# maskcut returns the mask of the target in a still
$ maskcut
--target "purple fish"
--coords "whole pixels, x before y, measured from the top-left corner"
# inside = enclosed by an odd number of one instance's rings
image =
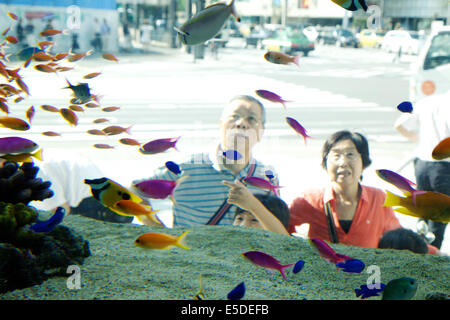
[[[227,158],[227,159],[234,160],[239,160],[243,157],[242,156],[238,151],[234,150],[228,150],[223,152],[223,156]]]
[[[360,289],[355,289],[356,298],[361,296],[361,299],[363,299],[375,296],[379,296],[379,293],[383,291],[386,286],[385,284],[381,283],[373,283],[375,284],[371,284],[371,288],[369,290],[368,285],[362,285],[361,284]]]
[[[282,99],[280,96],[270,91],[266,90],[256,90],[255,93],[260,97],[264,99],[268,100],[272,102],[277,102],[282,104],[285,109],[286,109],[285,102],[290,102],[290,101]]]
[[[168,169],[169,170],[175,174],[181,174],[181,170],[179,165],[176,163],[172,161],[167,161],[165,164],[165,165]]]
[[[348,256],[336,253],[326,242],[318,238],[313,238],[309,240],[311,247],[315,248],[318,252],[320,256],[329,262],[336,264],[343,261],[348,260],[353,258]]]
[[[289,117],[286,117],[286,120],[289,125],[298,133],[303,136],[305,143],[306,146],[306,138],[310,138],[312,137],[308,135],[306,130],[298,121],[293,118]]]
[[[397,108],[400,111],[406,113],[411,113],[413,111],[413,107],[411,102],[407,101],[404,101],[398,105]]]
[[[165,199],[170,196],[172,196],[175,189],[179,183],[188,178],[188,175],[178,179],[174,181],[168,180],[163,180],[155,179],[145,180],[135,184],[135,187],[139,189],[146,197],[154,199]]]
[[[266,177],[270,180],[274,178],[274,175],[272,171],[270,170],[266,170],[265,173]]]
[[[24,138],[18,137],[5,137],[0,139],[0,154],[4,155],[7,154],[16,154],[31,153],[40,147],[34,142],[30,140]]]
[[[416,203],[416,195],[427,193],[425,191],[421,191],[415,189],[412,187],[417,185],[415,183],[396,173],[392,171],[385,169],[379,169],[381,170],[376,170],[376,172],[379,177],[387,182],[392,184],[401,190],[407,192],[411,194],[413,204],[415,205]]]
[[[176,138],[171,138],[157,139],[149,142],[143,145],[139,150],[141,153],[146,154],[155,154],[163,152],[169,149],[169,148],[173,148],[178,151],[177,147],[176,149],[176,144],[180,138],[180,137]]]
[[[232,290],[228,293],[227,298],[230,300],[239,300],[243,298],[246,290],[244,282],[242,282],[239,284]]]
[[[283,270],[288,267],[292,266],[294,264],[282,265],[281,266],[280,262],[271,256],[263,252],[257,251],[247,251],[249,252],[242,253],[242,255],[254,264],[269,269],[274,269],[279,271],[285,280],[287,280]]]
[[[281,188],[281,186],[276,186],[271,183],[271,182],[266,180],[262,178],[251,176],[253,177],[247,177],[243,179],[244,182],[252,186],[257,187],[262,189],[271,190],[276,194],[276,189]]]
[[[356,259],[350,259],[336,263],[336,265],[337,267],[342,269],[342,271],[350,273],[361,273],[364,268],[365,268],[365,264],[360,260]]]
[[[37,222],[31,225],[30,228],[33,231],[39,233],[46,233],[52,231],[56,226],[62,222],[65,216],[65,209],[62,207],[58,207],[53,215],[48,220],[44,221]]]
[[[294,267],[292,271],[295,275],[296,274],[302,270],[304,266],[305,262],[306,261],[300,260],[294,265]]]

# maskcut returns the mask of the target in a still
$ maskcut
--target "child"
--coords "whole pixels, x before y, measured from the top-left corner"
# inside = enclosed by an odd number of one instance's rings
[[[285,227],[287,229],[289,225],[289,209],[287,205],[283,200],[278,197],[268,193],[263,194],[259,193],[254,195]],[[233,221],[233,226],[242,226],[260,228],[264,228],[260,222],[251,212],[245,211],[237,206]]]
[[[415,253],[420,253],[422,254],[427,253],[437,255],[443,255],[437,248],[433,246],[428,244],[420,235],[413,231],[408,229],[403,228],[399,228],[386,232],[381,238],[378,244],[378,248],[388,248],[400,250],[409,250]]]

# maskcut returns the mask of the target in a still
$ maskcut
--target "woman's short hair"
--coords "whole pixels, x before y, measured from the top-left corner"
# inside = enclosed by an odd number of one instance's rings
[[[345,130],[336,132],[329,137],[326,141],[323,146],[322,153],[322,168],[327,169],[326,162],[327,164],[327,158],[330,151],[339,141],[346,140],[351,140],[354,144],[357,150],[360,154],[362,159],[362,163],[363,169],[367,168],[372,162],[369,155],[369,148],[367,139],[361,134],[357,132],[352,132]]]

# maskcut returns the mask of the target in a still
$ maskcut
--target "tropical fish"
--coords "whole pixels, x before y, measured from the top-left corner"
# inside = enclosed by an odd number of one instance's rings
[[[436,160],[442,160],[450,157],[450,137],[447,137],[438,143],[434,148],[432,152],[432,158]]]
[[[363,299],[375,296],[379,296],[379,293],[383,291],[385,289],[386,285],[382,283],[373,283],[375,284],[371,284],[371,288],[369,290],[368,285],[362,285],[361,284],[360,289],[355,289],[356,298],[361,296],[361,299]]]
[[[120,107],[113,106],[111,107],[106,107],[101,109],[102,111],[107,112],[112,112],[116,111],[120,109]]]
[[[78,123],[78,118],[76,114],[71,110],[67,108],[61,108],[59,111],[63,118],[71,125],[76,126]]]
[[[336,253],[326,242],[320,239],[317,238],[313,238],[309,240],[310,245],[318,251],[319,255],[327,261],[336,264],[343,261],[348,260],[353,258],[348,256]]]
[[[81,101],[88,101],[91,97],[90,89],[88,84],[86,83],[78,83],[80,84],[74,86],[69,82],[67,78],[66,79],[67,84],[68,82],[68,87],[63,88],[65,89],[67,88],[72,90],[73,92],[75,97]]]
[[[251,176],[253,177],[247,177],[243,179],[244,182],[252,186],[257,187],[263,189],[270,190],[276,194],[277,190],[278,189],[283,187],[279,186],[276,186],[271,183],[271,182],[266,180],[262,178]]]
[[[411,102],[407,101],[402,101],[397,107],[398,110],[405,113],[411,113],[413,111],[413,107]]]
[[[18,118],[6,116],[0,116],[0,127],[3,127],[8,128],[13,130],[24,131],[29,130],[30,128],[29,124],[23,120]]]
[[[165,164],[165,165],[169,171],[170,170],[173,173],[177,175],[181,174],[181,170],[179,165],[172,161],[167,161]]]
[[[90,108],[97,108],[101,106],[95,103],[89,102],[90,103],[86,103],[85,106],[85,107]],[[108,119],[107,121],[109,121]]]
[[[16,78],[15,81],[16,83],[22,90],[24,92],[28,95],[30,95],[28,87],[23,81],[22,79],[18,78]]]
[[[141,144],[141,143],[134,139],[130,138],[123,138],[118,140],[121,144],[133,146],[140,146]]]
[[[39,148],[38,144],[28,139],[20,137],[2,137],[0,140],[0,154],[14,154],[31,153],[35,151]]]
[[[282,265],[281,266],[280,262],[268,254],[263,252],[257,251],[249,251],[241,254],[244,257],[254,264],[269,269],[274,269],[279,271],[285,280],[287,280],[283,270],[288,267],[292,266],[294,264]]]
[[[16,14],[9,12],[8,11],[8,16],[12,19],[16,21],[18,20],[18,16]]]
[[[106,207],[114,211],[114,206],[118,201],[123,200],[130,200],[134,202],[139,203],[143,202],[143,199],[139,196],[116,182],[112,180],[104,177],[97,179],[85,179],[84,183],[90,186],[93,197],[100,202]]]
[[[382,300],[410,300],[415,294],[418,288],[418,284],[417,280],[410,277],[401,277],[403,278],[396,279],[389,281],[383,291]]]
[[[68,53],[60,53],[56,54],[53,58],[53,61],[59,61],[63,59],[68,56]]]
[[[112,54],[107,53],[103,53],[105,54],[102,54],[102,57],[107,60],[114,61],[118,63],[119,62],[117,58]]]
[[[73,111],[76,112],[84,112],[84,109],[80,106],[74,105],[70,105],[68,108]]]
[[[109,126],[103,129],[102,131],[106,133],[108,135],[115,135],[120,134],[126,132],[127,134],[131,134],[131,128],[134,126],[132,125],[127,128],[124,128],[120,126]]]
[[[12,44],[16,44],[18,43],[18,39],[16,37],[9,35],[11,36],[7,36],[5,39],[8,43]]]
[[[91,129],[86,131],[88,132],[86,133],[93,135],[97,135],[101,136],[100,135],[104,136],[108,135],[103,131],[98,129]]]
[[[110,122],[111,121],[105,118],[99,118],[94,120],[93,119],[93,123],[99,124],[98,123]]]
[[[43,64],[37,64],[39,65],[35,65],[34,68],[39,71],[47,73],[56,73],[56,70],[53,68],[47,65]]]
[[[19,102],[24,100],[24,98],[19,96],[20,97],[15,98],[14,101],[15,103],[19,103]]]
[[[112,146],[108,144],[95,144],[92,146],[98,149],[114,149],[114,146]]]
[[[63,66],[58,66],[54,69],[59,72],[64,72],[69,71],[74,69],[75,68],[69,67],[65,67],[67,66],[61,67]]]
[[[1,154],[0,158],[7,160],[11,162],[32,162],[31,156],[32,157],[33,157],[41,161],[42,161],[42,149],[40,149],[33,153],[8,154],[2,155]]]
[[[264,54],[264,58],[268,61],[275,64],[281,64],[286,65],[290,63],[293,63],[300,67],[299,62],[300,56],[294,56],[286,54],[282,52],[274,51],[269,51]]]
[[[120,200],[113,204],[112,210],[120,215],[127,216],[136,216],[139,220],[139,216],[145,216],[149,218],[156,223],[161,224],[161,223],[157,218],[155,214],[158,210],[154,210],[149,206],[138,203],[131,200]]]
[[[414,204],[416,203],[416,197],[418,194],[422,194],[426,192],[424,191],[417,190],[413,188],[413,186],[417,185],[413,182],[394,172],[389,170],[383,169],[378,169],[380,170],[376,170],[376,174],[382,179],[392,184],[401,190],[410,194],[411,194],[412,199]]]
[[[181,235],[177,237],[175,236],[162,233],[154,233],[152,232],[141,235],[135,240],[135,245],[141,248],[148,249],[168,249],[177,246],[184,249],[189,250],[190,248],[186,246],[185,242],[185,238],[188,233],[192,231],[188,230]]]
[[[305,262],[306,261],[300,260],[296,262],[292,271],[295,275],[296,274],[302,270],[304,266]]]
[[[141,153],[146,154],[154,154],[163,152],[169,149],[169,148],[173,148],[178,151],[177,147],[176,149],[176,144],[180,138],[180,137],[176,138],[171,138],[157,139],[149,142],[143,145],[139,150]]]
[[[41,105],[40,108],[46,111],[50,112],[59,113],[59,109],[53,106],[49,105]]]
[[[0,110],[7,114],[9,114],[10,113],[8,105],[5,103],[6,99],[4,101],[0,101]]]
[[[56,226],[62,222],[65,216],[65,209],[62,207],[57,207],[56,211],[55,212],[48,220],[35,223],[31,225],[30,224],[30,229],[35,232],[40,233],[46,233],[52,231]]]
[[[243,282],[242,282],[239,284],[234,288],[227,294],[227,299],[230,300],[240,300],[244,297],[246,289],[245,287],[245,283]]]
[[[47,132],[42,132],[43,135],[51,137],[60,136],[62,135],[56,132],[50,131],[45,131]]]
[[[285,102],[290,102],[290,101],[282,99],[280,96],[270,91],[266,90],[256,90],[255,92],[258,96],[262,98],[270,101],[276,103],[281,103],[283,106],[285,110],[286,108]]]
[[[62,33],[64,34],[68,34],[68,32],[69,31],[65,30],[48,29],[39,33],[39,35],[43,37],[54,36]]]
[[[100,75],[102,73],[100,72],[94,72],[92,73],[86,74],[86,75],[82,77],[85,79],[91,79],[96,77]]]
[[[266,170],[265,173],[266,177],[270,180],[272,180],[274,177],[274,175],[272,171],[270,170]]]
[[[240,22],[240,18],[237,14],[234,4],[235,0],[232,0],[229,5],[222,3],[215,3],[208,6],[196,14],[190,19],[178,28],[174,28],[178,33],[179,38],[182,43],[186,45],[194,45],[203,43],[217,35],[228,19],[231,13],[235,17],[238,22]]]
[[[364,268],[365,268],[365,264],[360,260],[356,259],[350,259],[336,263],[336,266],[342,270],[342,271],[350,273],[361,273]]]
[[[234,150],[227,150],[222,153],[225,158],[232,160],[238,160],[242,159],[242,156],[238,151]]]
[[[32,56],[33,60],[41,62],[44,61],[50,61],[54,59],[54,57],[50,55],[43,51],[38,51],[40,52],[35,52]]]
[[[332,1],[343,8],[350,11],[357,11],[358,9],[362,9],[366,12],[368,8],[366,2],[365,4],[365,0],[330,0]]]
[[[54,44],[54,42],[52,41],[40,41],[42,42],[38,42],[37,44],[40,48],[44,50],[44,48],[51,46],[55,45]]]
[[[386,190],[386,197],[384,206],[393,207],[400,207],[398,208],[392,208],[397,212],[407,215],[422,219],[446,223],[450,222],[450,196],[437,192],[428,191],[416,196],[416,203],[414,204],[411,196],[403,197],[395,195]]]
[[[170,196],[174,202],[173,193],[177,186],[182,182],[190,176],[184,176],[174,181],[170,180],[151,179],[139,182],[134,185],[143,195],[149,198],[156,199],[165,199]]]
[[[75,62],[80,60],[85,57],[91,55],[93,53],[93,49],[90,50],[85,53],[80,53],[76,54],[72,53],[71,49],[70,48],[69,55],[70,55],[68,59],[67,60],[71,62]]]
[[[292,128],[299,134],[302,136],[303,136],[305,144],[306,146],[306,140],[307,138],[311,138],[312,137],[308,135],[306,130],[298,121],[293,118],[289,117],[286,117],[286,120],[289,125]]]
[[[11,27],[6,28],[2,33],[1,36],[4,36],[10,31]]]

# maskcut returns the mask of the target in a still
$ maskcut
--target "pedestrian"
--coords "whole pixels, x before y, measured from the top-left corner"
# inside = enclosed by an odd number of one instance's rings
[[[22,47],[26,47],[26,42],[23,40],[27,39],[25,37],[25,30],[22,24],[22,20],[23,19],[19,18],[16,28],[16,34],[18,42]]]
[[[233,223],[234,226],[241,226],[265,229],[272,231],[272,230],[265,228],[264,224],[258,218],[258,214],[251,213],[257,210],[259,205],[256,201],[259,201],[262,206],[272,214],[282,223],[285,228],[283,233],[287,234],[286,230],[289,226],[289,207],[282,199],[269,193],[258,193],[253,195],[248,189],[243,186],[239,202],[244,203],[243,207],[248,207],[248,210],[242,209],[236,201],[237,206],[236,208]],[[254,198],[254,205],[251,205],[251,198]]]
[[[400,44],[398,49],[394,56],[393,61],[391,62],[396,63],[400,63],[401,58],[402,54],[402,45]]]
[[[319,238],[330,242],[372,248],[376,248],[381,237],[386,231],[402,227],[395,216],[391,207],[383,206],[386,196],[382,190],[373,187],[365,186],[361,184],[363,170],[371,164],[367,139],[361,133],[345,131],[337,131],[327,139],[322,148],[322,166],[326,171],[330,180],[330,184],[324,188],[307,190],[300,196],[294,199],[290,206],[289,234],[295,232],[295,227],[306,223],[310,225],[308,234],[309,238]]]
[[[102,45],[102,51],[106,51],[106,53],[109,49],[109,41],[110,37],[111,29],[105,17],[103,20],[103,22],[100,28],[101,37]]]
[[[150,25],[148,19],[144,19],[143,23],[140,28],[140,41],[144,48],[148,51],[149,47],[151,40],[151,34],[153,31],[153,26]]]
[[[35,45],[35,38],[34,31],[34,27],[32,19],[27,19],[27,23],[25,27],[25,33],[27,45],[30,46],[30,47]]]
[[[78,34],[76,32],[72,32],[71,37],[71,52],[76,53],[77,53],[78,49],[80,49],[80,47],[78,41]]]
[[[93,27],[94,37],[91,42],[91,44],[93,47],[95,51],[101,52],[102,50],[102,49],[101,28],[99,23],[98,18],[94,18],[94,23]]]
[[[394,127],[399,133],[417,144],[415,151],[414,166],[417,188],[421,190],[439,192],[450,196],[450,159],[436,160],[432,158],[432,151],[437,144],[444,139],[450,136],[450,90],[445,93],[437,94],[426,97],[420,100],[414,105],[412,113],[403,113],[395,122]],[[433,221],[428,221],[429,229],[435,235],[435,239],[431,244],[440,249],[442,244],[447,224]]]
[[[223,184],[224,180],[230,182],[252,176],[268,179],[273,185],[278,186],[278,178],[274,169],[253,158],[252,150],[262,138],[265,125],[265,110],[263,104],[252,96],[243,95],[232,98],[223,110],[219,123],[221,135],[220,141],[211,151],[187,156],[187,160],[178,165],[182,169],[180,176],[168,170],[166,166],[159,168],[150,178],[134,180],[132,189],[141,196],[146,197],[135,185],[144,180],[151,179],[176,180],[183,176],[185,180],[178,185],[173,194],[174,201],[172,209],[174,226],[211,225],[231,225],[233,221],[232,205],[228,203],[230,187]],[[272,230],[276,228],[285,229],[279,221],[272,214],[265,220],[270,220]],[[242,156],[230,159],[226,155],[228,150],[235,151]],[[271,170],[273,174],[270,179],[266,177],[266,170]],[[249,186],[249,190],[255,192],[261,190],[254,187]],[[148,225],[156,225],[149,220]]]
[[[129,23],[125,22],[122,27],[124,40],[124,49],[127,53],[131,48],[132,44],[131,40],[131,36],[128,24]]]

